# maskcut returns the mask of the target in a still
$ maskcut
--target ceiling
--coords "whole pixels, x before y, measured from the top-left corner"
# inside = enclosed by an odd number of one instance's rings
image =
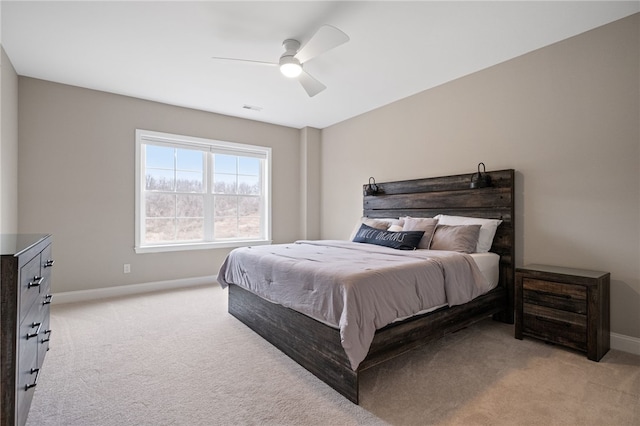
[[[303,1],[297,2],[133,1],[1,1],[1,43],[19,75],[298,128],[307,127],[323,128],[395,101],[640,11],[640,2],[588,1],[549,2],[537,1],[417,1],[403,2],[395,1],[353,2]],[[331,24],[349,35],[350,41],[304,64],[304,69],[328,87],[311,99],[298,83],[281,75],[277,68],[212,60],[213,56],[244,58],[275,63],[283,52],[282,43],[286,38],[295,38],[304,44],[322,24]]]

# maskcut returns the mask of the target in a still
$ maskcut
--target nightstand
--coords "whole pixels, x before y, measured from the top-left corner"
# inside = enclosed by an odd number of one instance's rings
[[[528,265],[515,270],[515,338],[519,339],[528,336],[569,347],[586,353],[589,360],[599,361],[610,348],[609,312],[609,300],[610,273],[545,265]]]

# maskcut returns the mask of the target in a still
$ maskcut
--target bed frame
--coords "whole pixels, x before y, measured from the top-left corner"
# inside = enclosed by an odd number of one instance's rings
[[[513,323],[514,296],[514,169],[489,172],[492,187],[470,189],[471,174],[382,183],[377,194],[363,197],[364,216],[376,218],[409,216],[418,217],[432,217],[440,213],[445,214],[499,219],[503,220],[496,233],[491,251],[500,255],[499,283],[496,288],[466,304],[438,310],[389,325],[377,331],[367,356],[356,371],[352,370],[340,342],[340,331],[288,308],[267,301],[236,285],[229,285],[229,312],[268,341],[348,399],[357,404],[359,395],[359,373],[373,366],[488,317],[504,322]]]

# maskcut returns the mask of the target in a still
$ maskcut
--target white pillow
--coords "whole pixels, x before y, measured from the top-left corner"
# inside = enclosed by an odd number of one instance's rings
[[[497,228],[502,222],[502,220],[496,219],[490,219],[456,216],[440,215],[435,216],[435,217],[440,225],[472,225],[477,224],[481,225],[478,241],[476,248],[476,253],[488,253],[491,248]]]

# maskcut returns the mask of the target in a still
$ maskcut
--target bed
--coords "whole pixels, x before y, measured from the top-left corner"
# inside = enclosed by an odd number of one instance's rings
[[[378,185],[378,192],[363,196],[363,216],[374,220],[378,218],[431,218],[438,215],[496,219],[500,222],[490,243],[491,251],[499,256],[496,285],[484,289],[471,298],[454,304],[437,303],[429,309],[390,322],[385,319],[384,325],[371,331],[364,352],[360,349],[353,351],[344,344],[345,331],[335,318],[312,318],[314,314],[298,308],[294,309],[268,300],[270,295],[248,285],[237,274],[235,280],[224,279],[228,257],[217,280],[229,289],[229,312],[283,352],[354,403],[358,403],[358,378],[362,371],[421,345],[491,316],[500,321],[513,324],[514,250],[514,170],[486,172],[491,178],[492,186],[470,189],[471,174],[382,183]],[[333,256],[339,258],[367,244],[346,241],[304,242],[297,243],[308,251],[302,255],[307,260],[321,250],[332,250]],[[371,255],[377,264],[393,257],[393,249],[376,247]],[[410,269],[423,250],[415,250],[402,259]],[[276,245],[268,251],[281,250],[281,255],[292,245]],[[302,288],[310,288],[303,273],[299,277]],[[271,275],[278,265],[266,263]],[[287,269],[299,264],[297,260],[284,265]],[[250,267],[242,266],[242,274],[250,273]],[[468,287],[480,287],[476,274],[475,284]],[[480,269],[470,265],[471,274]],[[324,268],[338,271],[341,267],[337,263],[335,268]],[[349,322],[360,324],[359,317]],[[370,274],[367,279],[375,286]],[[339,281],[347,275],[342,275],[334,281]],[[442,260],[438,258],[437,263],[442,267]],[[356,304],[367,304],[359,300]]]

